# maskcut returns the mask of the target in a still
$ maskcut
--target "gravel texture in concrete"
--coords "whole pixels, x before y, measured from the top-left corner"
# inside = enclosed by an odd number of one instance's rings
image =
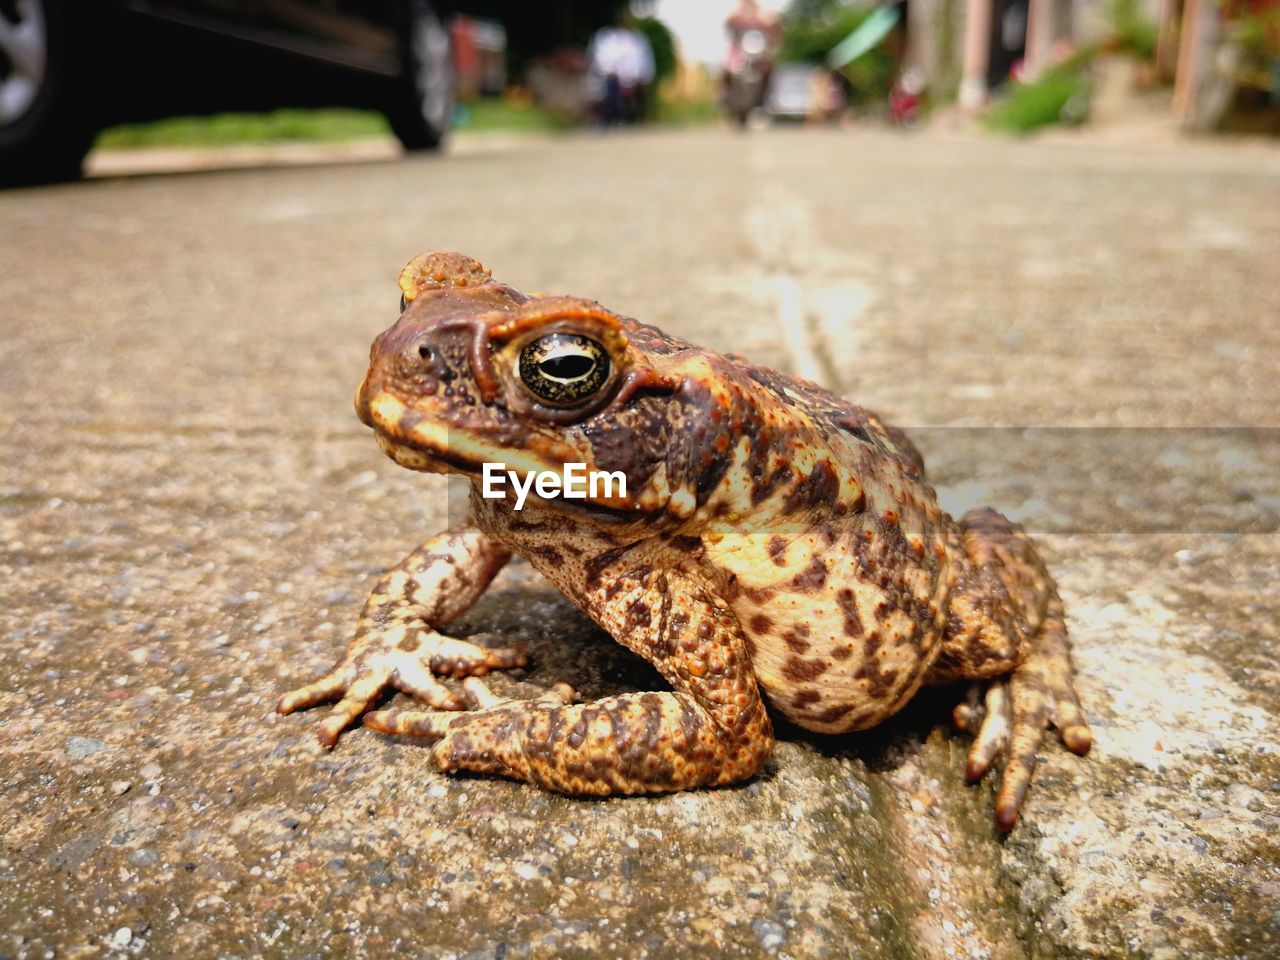
[[[0,273],[0,389],[0,956],[371,957],[1274,957],[1280,950],[1280,533],[1280,284],[1280,153],[1203,145],[1167,149],[907,138],[858,132],[707,132],[570,138],[474,156],[99,181],[0,195],[6,266]],[[382,457],[350,408],[372,336],[395,319],[400,264],[427,248],[461,249],[519,287],[587,295],[684,337],[822,380],[915,432],[948,508],[992,504],[1035,530],[1063,588],[1095,751],[1081,760],[1048,743],[1022,824],[1006,839],[991,824],[992,784],[963,785],[965,739],[947,723],[957,690],[931,691],[880,731],[826,739],[784,728],[770,769],[745,786],[654,798],[582,801],[499,780],[439,775],[416,744],[355,728],[327,755],[313,741],[320,710],[277,718],[273,700],[333,663],[376,576],[443,523],[459,499],[441,478],[410,474]],[[522,697],[563,678],[588,697],[661,685],[654,671],[608,639],[521,563],[513,565],[457,628],[528,642],[533,662],[493,685]]]

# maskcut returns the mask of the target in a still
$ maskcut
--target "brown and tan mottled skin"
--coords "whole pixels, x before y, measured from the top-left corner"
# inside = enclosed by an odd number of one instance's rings
[[[375,341],[355,406],[387,455],[408,468],[478,477],[486,460],[516,471],[558,470],[568,461],[627,475],[627,495],[598,500],[530,499],[520,512],[510,500],[483,499],[474,481],[469,522],[429,540],[382,580],[367,603],[346,657],[327,676],[282,698],[281,713],[340,698],[319,732],[326,747],[358,716],[377,730],[435,738],[432,756],[440,768],[501,774],[577,795],[662,792],[741,781],[758,771],[774,746],[768,707],[807,730],[834,734],[871,727],[898,711],[923,685],[990,680],[983,703],[976,688],[955,712],[958,725],[977,731],[967,773],[976,780],[1009,747],[995,814],[1002,829],[1013,828],[1045,728],[1054,723],[1067,748],[1084,755],[1092,741],[1073,689],[1063,609],[1052,579],[1024,531],[994,511],[980,509],[955,520],[940,510],[917,451],[899,430],[814,384],[686,343],[581,298],[526,295],[493,280],[479,263],[457,254],[433,253],[412,260],[402,275],[403,315]],[[563,684],[533,702],[498,700],[476,677],[526,662],[520,650],[485,648],[438,632],[472,605],[513,552],[523,556],[619,642],[654,663],[672,691],[622,695],[579,705]],[[612,371],[603,386],[576,408],[547,408],[522,382],[517,360],[523,346],[554,331],[586,335],[608,351]],[[365,712],[389,686],[421,699],[430,710]],[[439,680],[464,676],[461,698]]]

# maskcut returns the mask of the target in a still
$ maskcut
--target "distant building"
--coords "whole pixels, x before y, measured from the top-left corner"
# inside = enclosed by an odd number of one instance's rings
[[[1030,80],[1080,46],[1104,41],[1112,30],[1107,15],[1111,0],[905,0],[907,23],[906,59],[923,73],[933,90],[944,88],[959,75],[958,101],[963,108],[976,111],[1013,75]],[[1141,0],[1139,10],[1159,31],[1154,67],[1159,78],[1175,81],[1173,108],[1187,127],[1210,127],[1225,109],[1231,95],[1231,82],[1214,63],[1227,37],[1229,26],[1225,0]],[[947,49],[947,37],[955,37],[955,46]]]

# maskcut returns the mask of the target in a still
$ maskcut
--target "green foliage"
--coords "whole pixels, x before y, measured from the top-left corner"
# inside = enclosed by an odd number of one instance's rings
[[[677,63],[676,44],[670,29],[660,20],[651,17],[637,19],[634,25],[645,37],[649,44],[653,54],[655,70],[655,83],[675,75]]]
[[[469,102],[459,115],[457,125],[458,130],[475,131],[556,132],[573,125],[536,104],[506,97],[486,97]]]
[[[329,142],[392,136],[384,116],[376,112],[339,109],[310,110],[288,109],[265,113],[227,113],[201,117],[174,117],[153,122],[121,125],[102,131],[95,146],[110,149],[167,146],[197,147],[306,141]],[[552,132],[565,129],[569,125],[537,105],[506,98],[480,98],[459,111],[457,130],[488,131]]]
[[[893,56],[880,47],[865,54],[844,67],[839,71],[849,83],[855,99],[880,103],[884,101],[888,96],[893,84],[896,67]]]
[[[1242,48],[1248,53],[1262,62],[1271,62],[1280,60],[1280,5],[1271,5],[1242,11],[1236,23],[1237,35]]]
[[[1011,84],[1008,93],[987,112],[985,121],[989,128],[1001,132],[1021,134],[1055,123],[1079,124],[1087,118],[1089,105],[1090,89],[1087,72],[1088,58],[1079,57],[1048,70],[1033,82]]]
[[[676,126],[685,126],[710,123],[718,121],[722,115],[722,108],[713,98],[690,99],[664,96],[660,90],[655,99],[654,120],[661,124]]]
[[[1112,0],[1106,13],[1112,28],[1111,44],[1116,48],[1130,53],[1144,60],[1154,60],[1158,39],[1158,25],[1144,16],[1139,0]]]
[[[822,63],[828,53],[871,14],[871,9],[849,7],[828,1],[793,4],[782,20],[782,35],[779,56],[781,62]]]
[[[306,110],[300,109],[282,109],[267,113],[226,113],[209,116],[167,118],[153,122],[122,125],[103,130],[96,142],[97,147],[120,148],[159,146],[211,146],[244,143],[264,143],[288,141],[341,141],[390,135],[390,129],[383,115],[375,112],[343,109]]]
[[[805,0],[792,4],[782,22],[783,29],[779,57],[780,62],[824,63],[828,53],[866,20],[874,11],[873,7],[854,7],[830,0]],[[886,98],[892,85],[895,71],[895,59],[889,48],[893,37],[893,33],[885,41],[844,67],[840,72],[849,83],[855,98],[879,103]]]

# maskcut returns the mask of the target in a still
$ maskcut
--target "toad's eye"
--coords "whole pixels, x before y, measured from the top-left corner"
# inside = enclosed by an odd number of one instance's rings
[[[521,351],[519,361],[519,375],[526,388],[549,406],[571,407],[582,403],[599,392],[609,378],[610,358],[604,347],[596,341],[582,335],[570,333],[553,333],[530,342]]]
[[[402,294],[400,298],[400,311],[403,315],[403,313],[407,307],[408,302],[406,297]]]

